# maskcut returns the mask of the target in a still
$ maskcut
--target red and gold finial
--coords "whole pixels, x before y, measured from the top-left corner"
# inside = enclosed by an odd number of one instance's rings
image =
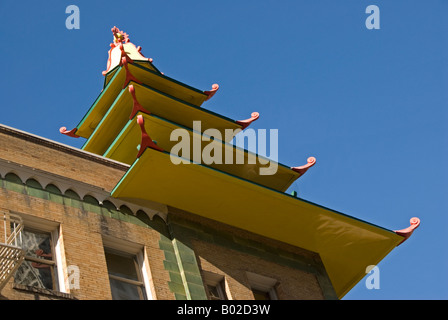
[[[152,59],[145,58],[141,52],[141,47],[137,47],[132,43],[130,42],[129,35],[115,26],[111,29],[114,39],[110,45],[110,49],[108,53],[107,69],[101,73],[105,75],[114,68],[119,65],[123,65],[123,63],[133,63],[134,60],[141,61],[147,61],[152,62]]]
[[[120,30],[115,26],[111,29],[111,30],[114,36],[114,42],[115,44],[122,43],[128,43],[129,41],[129,35],[126,33]]]

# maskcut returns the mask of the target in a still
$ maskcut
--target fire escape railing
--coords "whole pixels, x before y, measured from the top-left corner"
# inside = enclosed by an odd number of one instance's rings
[[[25,254],[24,250],[22,248],[22,238],[23,222],[21,217],[15,214],[13,214],[7,211],[1,210],[0,215],[3,219],[3,222],[0,228],[0,292],[23,261]]]

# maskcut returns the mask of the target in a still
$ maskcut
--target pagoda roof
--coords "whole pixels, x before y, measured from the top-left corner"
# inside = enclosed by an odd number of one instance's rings
[[[234,120],[201,107],[203,103],[212,97],[220,87],[215,84],[210,91],[199,90],[164,75],[146,58],[141,53],[141,48],[130,43],[127,34],[113,27],[114,41],[111,45],[103,89],[78,126],[68,132],[64,126],[59,131],[70,136],[87,138],[82,151],[100,155],[130,166],[126,173],[112,191],[111,196],[143,205],[156,202],[180,209],[273,239],[315,252],[319,254],[338,297],[342,298],[350,289],[366,275],[366,268],[377,264],[392,250],[409,237],[420,222],[417,218],[411,219],[411,227],[397,231],[392,231],[285,193],[288,187],[316,162],[311,156],[305,166],[289,167],[243,149],[229,143],[237,133],[245,128],[260,116],[255,112],[246,120]],[[203,164],[195,158],[194,141],[199,141],[200,152],[211,146],[218,148],[223,156],[230,150],[234,161],[237,155],[242,155],[243,163],[226,161]],[[189,152],[180,156],[170,153],[179,140],[171,141],[171,133],[177,129],[183,129],[189,139]],[[206,129],[216,129],[221,135],[221,140],[206,134]],[[264,175],[260,174],[261,169],[265,169],[276,164],[276,172]],[[200,129],[195,128],[194,121],[200,121]],[[247,160],[252,156],[256,158],[255,163]],[[229,136],[227,129],[234,133]]]
[[[342,298],[350,289],[366,275],[366,267],[377,264],[409,235],[409,230],[401,234],[358,219],[236,176],[207,166],[191,162],[186,164],[174,164],[171,160],[172,154],[151,147],[145,149],[122,178],[111,193],[113,197],[125,199],[143,205],[147,201],[155,201],[264,236],[318,253],[321,258],[338,297]]]
[[[143,60],[133,60],[134,65],[137,65],[142,67],[143,68],[151,70],[151,71],[159,73],[161,75],[163,75],[156,67],[152,62],[153,61]],[[105,73],[104,78],[103,88],[105,88],[108,84],[113,78],[113,77],[118,70],[120,70],[120,66],[116,66],[111,70]]]
[[[240,129],[244,129],[251,121],[255,120],[258,115],[252,119],[239,121],[231,119],[208,110],[180,100],[145,84],[138,84],[131,80],[125,88],[121,89],[117,96],[108,109],[103,112],[106,108],[99,104],[106,104],[98,101],[97,107],[86,116],[91,119],[92,126],[88,126],[87,124],[80,126],[82,132],[86,131],[90,128],[92,132],[86,136],[88,139],[81,149],[97,154],[103,154],[120,132],[129,119],[132,119],[137,111],[142,111],[156,115],[188,128],[192,128],[193,121],[201,121],[201,128],[204,130],[213,128],[219,130],[224,138],[226,129],[234,131]],[[228,142],[234,137],[229,135]],[[105,101],[109,99],[104,97]]]
[[[200,107],[207,100],[218,90],[219,86],[215,85],[208,91],[202,91],[175,80],[155,71],[138,64],[126,63],[110,71],[113,75],[94,102],[83,118],[76,127],[70,131],[70,135],[88,139],[121,92],[132,81],[137,84],[147,87],[160,94],[170,98],[174,101],[187,105],[191,108],[195,108],[222,118],[224,117]],[[67,134],[66,128],[62,127],[60,132]]]
[[[207,164],[212,168],[259,184],[280,191],[286,191],[292,183],[307,171],[296,171],[285,165],[266,158],[229,143],[208,137],[204,140],[204,135],[193,130],[173,122],[151,114],[146,114],[142,112],[138,112],[134,118],[129,120],[117,137],[102,156],[124,163],[131,165],[139,155],[139,147],[145,144],[142,141],[142,132],[141,127],[137,120],[140,117],[143,123],[145,132],[156,144],[156,145],[164,150],[170,150],[180,142],[171,140],[170,137],[173,130],[182,129],[188,133],[187,142],[190,153],[183,156],[190,160],[194,160],[193,152],[195,141],[199,144],[201,153],[206,146],[220,151],[222,161],[219,161]],[[269,169],[274,167],[276,171],[271,174],[261,175],[260,172],[261,168]],[[225,163],[223,158],[227,154],[232,155],[232,163]],[[237,163],[236,159],[243,159]],[[249,162],[249,157],[253,160]]]
[[[152,58],[147,58],[141,53],[142,49],[140,46],[136,46],[131,42],[127,33],[121,30],[119,30],[115,25],[111,30],[113,34],[113,41],[110,45],[111,48],[108,53],[107,67],[103,74],[105,76],[104,85],[105,87],[109,81],[110,81],[117,70],[116,67],[123,64],[123,58],[126,63],[129,62],[147,67],[148,68],[157,72],[162,73],[154,66]]]

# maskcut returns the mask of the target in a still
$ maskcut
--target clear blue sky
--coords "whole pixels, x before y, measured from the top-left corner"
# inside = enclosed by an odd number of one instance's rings
[[[145,56],[153,58],[156,66],[168,76],[203,90],[209,90],[214,82],[220,84],[220,90],[204,107],[234,119],[245,119],[253,111],[260,111],[260,119],[250,126],[255,129],[279,129],[279,161],[292,166],[304,165],[308,156],[317,157],[317,164],[293,185],[291,190],[297,190],[300,197],[391,230],[407,228],[411,217],[418,216],[422,223],[409,240],[397,248],[380,263],[380,290],[368,290],[362,280],[344,299],[448,299],[447,201],[448,124],[448,1],[442,0],[347,0],[307,1],[303,0],[155,1],[64,1],[60,0],[30,1],[0,0],[0,29],[2,33],[0,87],[2,115],[0,123],[80,148],[84,140],[65,137],[59,133],[60,126],[75,127],[99,94],[103,83],[102,71],[106,69],[107,51],[112,40],[111,27],[116,26],[128,33],[133,44],[142,46]],[[80,7],[80,30],[65,29],[66,7],[72,4]],[[367,5],[377,5],[380,10],[380,30],[368,30],[365,26]]]

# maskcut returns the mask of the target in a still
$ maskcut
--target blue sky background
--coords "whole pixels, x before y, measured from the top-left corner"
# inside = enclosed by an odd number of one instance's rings
[[[102,71],[106,69],[107,53],[112,37],[110,30],[114,25],[128,33],[133,44],[142,46],[144,56],[154,58],[154,64],[168,76],[203,90],[209,90],[214,82],[220,84],[220,91],[203,107],[234,119],[246,119],[252,111],[260,112],[260,119],[250,127],[256,129],[279,129],[279,161],[290,166],[304,165],[309,156],[315,156],[318,163],[292,186],[305,199],[391,230],[409,227],[409,219],[415,216],[421,218],[421,224],[410,239],[390,253],[380,264],[380,290],[367,290],[363,279],[344,299],[448,299],[447,203],[448,73],[448,1],[442,0],[336,0],[306,1],[302,0],[154,1],[49,1],[22,1],[0,0],[0,28],[2,32],[0,86],[2,101],[0,123],[69,145],[81,147],[85,140],[69,138],[59,133],[60,126],[75,127],[99,94],[103,84]],[[79,6],[81,21],[79,30],[65,29],[66,7],[72,4]],[[380,30],[369,30],[365,27],[366,7],[373,4],[380,8]]]

